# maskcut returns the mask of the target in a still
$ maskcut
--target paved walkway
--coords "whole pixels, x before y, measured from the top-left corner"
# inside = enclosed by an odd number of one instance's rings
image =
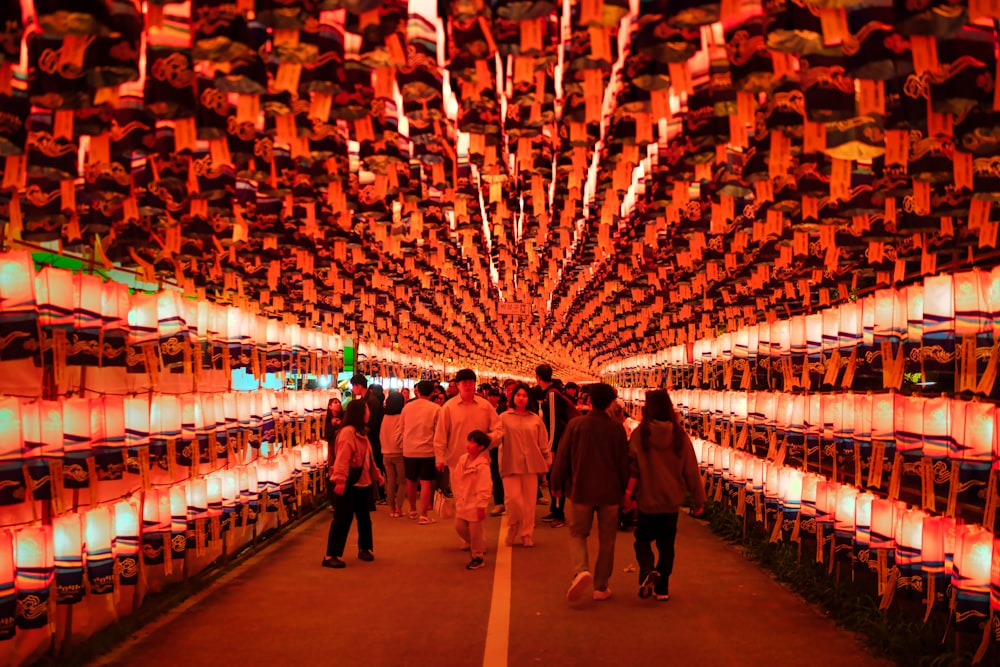
[[[389,519],[383,506],[375,516],[375,563],[360,562],[349,545],[344,570],[321,568],[330,513],[322,512],[182,606],[145,629],[95,664],[109,666],[331,665],[342,666],[420,665],[437,667],[527,665],[750,665],[801,666],[882,665],[861,649],[858,642],[714,536],[705,525],[681,515],[675,572],[671,579],[671,601],[663,603],[637,598],[636,574],[622,570],[635,563],[631,535],[619,532],[611,601],[570,606],[564,597],[570,579],[567,529],[538,524],[535,549],[498,547],[501,520],[489,519],[487,568],[471,572],[464,569],[467,559],[450,524],[420,526],[406,519]]]

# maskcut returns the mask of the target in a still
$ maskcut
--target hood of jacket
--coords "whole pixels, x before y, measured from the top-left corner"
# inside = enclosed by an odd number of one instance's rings
[[[660,450],[673,449],[676,432],[676,427],[671,421],[654,421],[649,422],[650,430],[647,446],[654,449]],[[637,430],[641,434],[641,425]]]

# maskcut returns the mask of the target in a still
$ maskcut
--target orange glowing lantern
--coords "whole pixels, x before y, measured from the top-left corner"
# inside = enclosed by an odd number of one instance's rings
[[[845,484],[839,486],[836,490],[836,504],[834,512],[834,519],[836,532],[854,537],[856,526],[856,509],[859,493],[858,489],[850,485]]]
[[[14,552],[14,540],[10,530],[0,528],[0,641],[12,639],[15,635],[17,610],[16,575]]]
[[[84,516],[84,526],[87,572],[90,593],[100,595],[112,593],[114,588],[114,562],[112,553],[113,526],[111,512],[105,507],[97,507],[86,512]]]
[[[942,575],[945,571],[945,534],[950,531],[955,532],[955,520],[949,517],[935,516],[926,516],[923,521],[921,546],[922,550],[921,558],[923,570],[930,575]]]
[[[129,342],[133,345],[141,345],[158,342],[158,300],[156,294],[147,294],[137,293],[131,295],[127,319],[129,327]]]
[[[922,544],[924,520],[929,517],[926,513],[918,509],[908,509],[901,512],[899,516],[899,527],[895,542],[896,563],[900,570],[901,582],[908,587],[917,587],[919,576],[922,571]]]
[[[924,278],[923,333],[924,338],[938,339],[943,335],[951,335],[955,329],[955,301],[954,280],[952,275],[937,275]]]
[[[995,405],[982,402],[952,401],[953,415],[949,457],[972,463],[986,464],[986,468],[992,461],[997,437],[996,428],[997,411]]]
[[[71,398],[62,401],[62,423],[65,457],[64,469],[65,479],[65,487],[70,488],[85,488],[88,484],[89,479],[88,468],[90,464],[88,460],[92,452],[91,400],[82,398]]]
[[[101,317],[101,365],[111,367],[126,367],[127,359],[126,350],[129,326],[128,321],[130,306],[130,297],[127,285],[114,282],[108,282],[101,285],[101,305],[100,309]]]
[[[993,534],[979,526],[966,525],[960,528],[954,556],[954,567],[952,577],[952,584],[956,590],[955,601],[955,617],[956,625],[960,630],[978,629],[981,622],[987,618],[990,604],[990,586],[993,556]]]
[[[37,356],[37,343],[39,339],[38,318],[34,264],[30,252],[23,251],[0,253],[0,342],[0,359],[6,360],[27,359]]]
[[[817,356],[823,351],[823,316],[820,312],[812,315],[805,316],[805,332],[807,353],[811,356]]]
[[[869,549],[871,541],[871,532],[872,504],[875,499],[874,493],[866,492],[859,492],[855,499],[855,547],[857,552]]]
[[[952,411],[953,403],[952,399],[945,397],[925,398],[923,414],[923,445],[922,452],[924,456],[936,459],[946,458],[949,454],[952,431]]]
[[[954,300],[953,311],[955,332],[956,336],[975,335],[991,331],[992,325],[992,314],[988,303],[987,292],[989,285],[989,275],[979,270],[954,274],[953,279]]]
[[[47,526],[31,526],[18,529],[15,539],[16,584],[17,596],[17,627],[24,629],[38,629],[47,627],[49,622],[49,599],[54,576],[54,562],[51,527]]]
[[[80,515],[74,512],[57,516],[53,520],[53,547],[57,604],[74,604],[82,600],[84,593],[83,535]]]
[[[861,315],[861,339],[860,343],[864,346],[869,347],[873,346],[874,342],[875,316],[876,318],[875,301],[875,296],[868,296],[862,298],[859,303],[859,308]]]
[[[907,396],[897,393],[894,398],[894,422],[896,446],[899,452],[918,454],[923,446],[923,421],[924,397]]]
[[[839,307],[833,307],[822,310],[822,350],[827,353],[839,348],[840,334],[840,311]]]
[[[24,441],[22,435],[22,421],[20,400],[16,398],[0,398],[0,506],[7,506],[22,502],[25,482],[22,466],[24,451]]]
[[[861,342],[862,336],[862,329],[861,314],[858,302],[848,302],[841,305],[839,309],[840,313],[840,318],[838,326],[838,334],[839,346],[842,350],[854,348]]]
[[[792,356],[804,356],[807,352],[806,317],[802,315],[798,315],[793,317],[788,322],[789,351]]]
[[[924,285],[912,285],[905,288],[907,323],[907,341],[911,343],[920,344],[923,335],[924,323]]]
[[[123,501],[114,504],[114,520],[115,534],[112,547],[117,565],[116,569],[119,576],[119,584],[133,586],[138,583],[139,567],[140,535],[140,522],[138,508],[132,501]]]
[[[895,539],[897,515],[906,509],[906,504],[900,501],[892,501],[881,498],[874,498],[871,507],[871,538],[870,547],[874,549],[893,549],[895,545]]]

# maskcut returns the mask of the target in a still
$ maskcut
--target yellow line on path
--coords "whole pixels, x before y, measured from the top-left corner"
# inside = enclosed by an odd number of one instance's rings
[[[512,557],[512,548],[504,545],[504,540],[508,527],[507,515],[503,515],[501,520],[494,569],[494,576],[483,663],[483,667],[506,667],[508,663],[510,624]]]
[[[304,531],[320,519],[326,517],[326,512],[317,512],[315,516],[299,524],[277,539],[267,541],[260,549],[228,572],[220,576],[205,588],[184,600],[155,620],[144,625],[123,642],[107,653],[88,663],[87,667],[107,667],[121,661],[131,649],[193,607],[220,588],[269,555],[276,545],[285,546],[287,539]]]

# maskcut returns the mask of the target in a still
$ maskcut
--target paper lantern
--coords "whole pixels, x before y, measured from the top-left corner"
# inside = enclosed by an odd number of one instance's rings
[[[49,620],[48,607],[51,588],[54,576],[54,560],[51,527],[43,526],[29,526],[17,530],[15,538],[16,586],[17,594],[17,627],[24,629],[38,629],[47,627]]]
[[[183,559],[186,547],[187,520],[188,510],[187,492],[189,483],[185,482],[181,484],[176,484],[170,487],[169,505],[170,509],[170,554],[172,559]]]
[[[921,551],[922,567],[925,572],[932,575],[945,573],[945,535],[948,531],[955,532],[955,520],[949,517],[935,516],[927,516],[923,518],[922,532]]]
[[[845,484],[836,488],[836,503],[834,513],[835,530],[839,533],[854,535],[856,527],[856,505],[859,492],[857,488]]]
[[[924,400],[923,419],[923,441],[922,452],[923,456],[937,459],[946,458],[952,448],[952,411],[953,403],[952,399],[945,397],[935,397]]]
[[[953,312],[956,336],[975,335],[990,332],[992,328],[992,312],[988,303],[987,294],[989,275],[979,270],[955,273],[953,279],[954,299]]]
[[[163,565],[169,548],[171,521],[170,488],[155,488],[147,491],[143,506],[143,520],[141,534],[143,562],[148,566],[156,566]]]
[[[908,396],[897,393],[894,397],[894,422],[896,446],[899,451],[919,454],[923,446],[923,429],[924,397]]]
[[[222,480],[218,473],[205,477],[206,491],[206,505],[209,516],[221,516],[223,500]]]
[[[792,356],[804,356],[807,352],[806,317],[802,315],[798,315],[792,317],[788,322],[789,351]]]
[[[72,327],[74,322],[74,295],[73,274],[60,268],[45,266],[38,272],[35,281],[39,326],[48,329],[59,327]]]
[[[747,482],[746,469],[746,459],[745,455],[739,452],[735,452],[731,458],[731,473],[730,478],[732,482],[739,486],[743,485]]]
[[[127,362],[127,343],[129,328],[128,321],[131,301],[127,285],[115,282],[106,282],[101,285],[101,305],[100,309],[101,319],[101,345],[100,352],[102,365],[110,367],[125,367]]]
[[[897,514],[905,510],[906,505],[900,501],[891,501],[881,498],[875,498],[871,505],[871,538],[870,547],[874,549],[893,549],[895,545],[895,538]]]
[[[881,339],[886,338],[897,341],[906,335],[907,326],[905,302],[902,298],[902,294],[898,289],[889,288],[876,291],[874,297],[874,344],[878,344]]]
[[[16,629],[17,603],[14,539],[10,529],[0,529],[0,641],[11,639],[15,636]]]
[[[85,591],[84,586],[83,533],[80,515],[74,512],[57,516],[53,520],[53,547],[57,600],[57,604],[74,604],[82,600]]]
[[[34,264],[30,253],[25,251],[0,253],[0,359],[8,360],[27,359],[36,356],[39,337]]]
[[[112,552],[113,528],[111,512],[105,507],[98,507],[87,511],[84,515],[84,527],[87,574],[89,585],[89,593],[97,595],[112,594],[114,587],[114,562]]]
[[[875,308],[875,296],[865,296],[858,303],[860,313],[861,325],[861,345],[868,347],[874,346],[874,334],[876,313]]]
[[[908,509],[903,511],[898,515],[899,521],[899,528],[895,540],[895,553],[896,563],[900,570],[901,582],[903,577],[912,578],[903,585],[916,587],[912,577],[918,577],[921,570],[921,556],[924,519],[929,518],[926,513],[918,509]]]
[[[818,356],[823,350],[823,340],[824,322],[822,313],[818,313],[805,316],[805,326],[806,350],[810,357]]]
[[[89,483],[88,460],[92,452],[91,401],[82,397],[62,400],[62,415],[63,447],[65,454],[64,471],[66,488],[85,488]]]
[[[817,511],[818,485],[824,479],[812,473],[807,473],[803,475],[801,493],[801,513],[803,517],[817,518]]]
[[[759,335],[760,331],[758,325],[748,326],[747,351],[748,349],[748,358],[752,361],[757,359],[760,348],[760,339]]]
[[[197,478],[189,481],[185,488],[187,495],[187,516],[189,521],[207,517],[208,509],[208,489],[206,480],[203,478]]]
[[[893,392],[872,395],[871,404],[871,436],[873,442],[879,442],[887,447],[892,446],[895,432],[895,396]]]
[[[156,294],[147,294],[137,293],[131,295],[130,305],[127,316],[129,331],[129,342],[134,345],[140,345],[158,342],[158,298]]]
[[[116,568],[120,584],[132,586],[137,585],[139,576],[140,526],[138,507],[130,501],[123,501],[114,504],[114,518],[115,534],[112,547],[117,564]]]
[[[912,285],[905,288],[907,320],[907,342],[919,344],[923,336],[924,324],[924,285]]]
[[[859,344],[862,338],[862,329],[861,314],[858,302],[849,302],[839,306],[838,343],[840,348],[849,350]]]
[[[870,547],[871,539],[872,504],[875,499],[874,493],[866,492],[859,492],[855,498],[854,510],[855,532],[855,546],[857,551],[865,550]]]
[[[997,439],[996,426],[996,406],[983,402],[953,401],[949,457],[967,462],[987,464],[992,462]]]
[[[965,630],[978,629],[979,623],[987,617],[990,601],[990,586],[993,557],[993,534],[979,526],[966,525],[960,529],[954,556],[954,567],[952,577],[952,584],[956,590],[955,601],[955,621],[958,628]]]
[[[820,523],[834,523],[838,492],[841,485],[838,483],[826,480],[821,478],[817,480],[816,487],[815,504],[816,520]]]
[[[124,419],[125,441],[126,445],[131,448],[139,447],[148,445],[150,441],[150,404],[149,395],[129,398],[124,399]]]
[[[825,352],[830,352],[840,346],[840,328],[841,320],[839,307],[833,307],[822,310],[822,350]]]

